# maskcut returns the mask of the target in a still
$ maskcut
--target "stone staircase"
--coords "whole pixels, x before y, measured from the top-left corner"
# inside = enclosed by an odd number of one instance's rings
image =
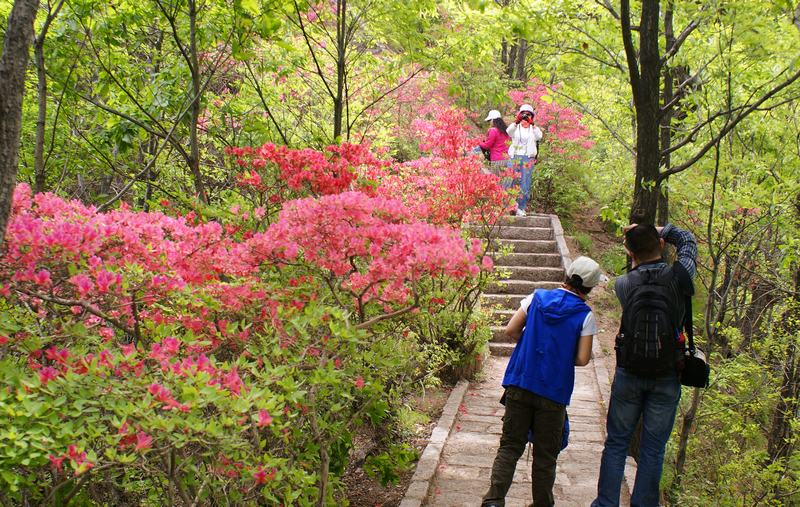
[[[511,354],[515,345],[509,342],[503,331],[506,325],[519,306],[521,300],[538,288],[550,289],[560,286],[564,279],[564,270],[569,260],[560,222],[555,215],[533,215],[525,217],[504,217],[500,224],[495,241],[495,247],[490,255],[494,258],[496,269],[510,272],[509,278],[490,286],[482,296],[482,306],[493,309],[493,338],[489,344],[491,355],[506,356]],[[513,249],[512,253],[502,256],[498,250],[501,245],[510,245]]]

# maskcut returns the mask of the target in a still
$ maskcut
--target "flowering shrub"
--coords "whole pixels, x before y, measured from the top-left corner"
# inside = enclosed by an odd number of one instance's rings
[[[308,149],[293,149],[268,143],[260,147],[229,148],[225,151],[235,158],[237,166],[243,169],[237,176],[237,184],[260,213],[266,213],[270,217],[279,210],[283,202],[291,199],[308,195],[315,196],[335,194],[350,189],[356,178],[356,169],[362,166],[380,166],[383,162],[379,161],[365,145],[345,144],[326,147],[324,152]]]
[[[547,85],[536,79],[532,79],[528,87],[522,90],[513,90],[508,93],[509,97],[517,107],[525,103],[532,104],[536,112],[536,124],[540,127],[547,137],[546,142],[552,145],[553,152],[557,154],[566,154],[575,156],[576,148],[590,149],[594,144],[590,138],[591,134],[586,126],[581,123],[582,114],[574,109],[560,105],[554,97],[554,92],[558,90],[559,85]]]
[[[337,481],[346,464],[356,428],[385,420],[414,382],[426,375],[430,345],[408,329],[420,316],[452,309],[458,292],[485,282],[492,264],[482,260],[483,244],[463,239],[459,228],[435,226],[469,216],[468,203],[488,207],[497,197],[488,178],[468,187],[468,170],[442,187],[476,194],[471,202],[447,204],[451,211],[441,216],[409,207],[355,168],[385,169],[362,148],[350,146],[321,153],[270,148],[240,152],[245,167],[261,166],[271,183],[239,182],[274,212],[272,224],[264,228],[253,226],[271,212],[254,205],[232,206],[228,223],[201,221],[193,213],[182,217],[131,211],[125,207],[107,213],[48,194],[32,196],[28,186],[17,187],[0,270],[0,372],[5,388],[0,391],[0,488],[13,503],[51,503],[120,501],[149,504],[176,497],[181,504],[221,502],[282,504],[335,503]],[[444,174],[420,171],[426,178]]]
[[[427,112],[423,110],[423,116],[412,123],[420,139],[419,147],[421,151],[435,156],[447,158],[454,158],[465,155],[476,143],[474,133],[465,120],[464,112],[453,106],[431,106]]]
[[[482,172],[482,163],[475,157],[445,158],[436,157],[422,158],[401,164],[396,164],[381,168],[378,174],[374,173],[370,175],[381,182],[375,191],[380,195],[401,197],[405,203],[417,217],[435,224],[460,227],[463,223],[474,223],[494,225],[510,204],[510,198],[500,186],[497,176]]]

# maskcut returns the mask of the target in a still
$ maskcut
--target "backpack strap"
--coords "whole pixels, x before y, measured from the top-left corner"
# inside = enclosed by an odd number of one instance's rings
[[[685,297],[685,307],[684,328],[686,333],[689,350],[692,355],[694,355],[695,347],[693,337],[692,310],[691,294],[687,294]]]

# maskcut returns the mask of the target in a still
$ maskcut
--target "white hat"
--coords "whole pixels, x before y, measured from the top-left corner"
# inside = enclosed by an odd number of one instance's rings
[[[529,104],[524,104],[520,106],[519,113],[525,112],[525,111],[535,114],[533,107]]]
[[[580,277],[584,287],[589,288],[594,287],[602,281],[607,281],[607,277],[603,275],[600,267],[596,261],[584,256],[582,256],[575,259],[570,265],[566,273],[568,278],[571,278],[574,274]]]
[[[497,110],[490,110],[485,120],[486,121],[490,121],[494,119],[497,119],[502,117],[500,112]]]

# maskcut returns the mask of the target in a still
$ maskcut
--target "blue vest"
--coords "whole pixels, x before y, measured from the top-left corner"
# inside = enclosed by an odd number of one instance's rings
[[[574,385],[576,352],[584,321],[591,309],[580,297],[568,291],[560,289],[548,290],[536,290],[531,304],[528,309],[524,331],[512,354],[502,383],[504,387],[511,385],[524,389],[551,400],[565,405],[569,404]]]

